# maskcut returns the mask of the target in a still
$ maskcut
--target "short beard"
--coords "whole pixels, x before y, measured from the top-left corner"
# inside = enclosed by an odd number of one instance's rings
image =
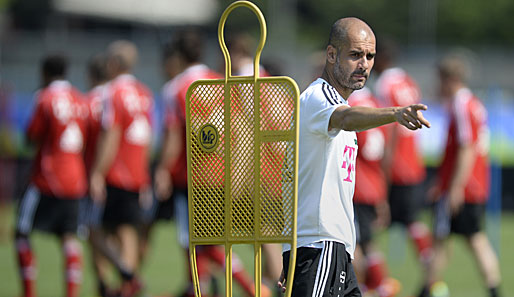
[[[366,74],[361,72],[357,71],[351,73],[346,76],[344,72],[340,70],[339,64],[340,66],[340,59],[339,55],[337,55],[336,60],[336,64],[334,68],[334,76],[339,83],[345,88],[353,90],[358,90],[363,88],[367,79],[367,74],[366,76],[366,80],[362,85],[358,82],[352,83],[351,80],[352,75],[357,74]]]

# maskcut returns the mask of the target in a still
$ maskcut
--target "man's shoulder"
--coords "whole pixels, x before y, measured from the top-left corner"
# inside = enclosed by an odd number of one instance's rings
[[[301,93],[300,98],[301,101],[308,100],[320,100],[324,97],[322,87],[323,89],[323,85],[324,81],[320,79],[318,79],[314,81]]]

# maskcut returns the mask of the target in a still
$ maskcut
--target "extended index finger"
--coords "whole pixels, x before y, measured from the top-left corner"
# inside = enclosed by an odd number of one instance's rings
[[[420,123],[427,127],[428,128],[430,128],[431,125],[429,121],[424,118],[423,113],[419,110],[417,110],[417,117]]]
[[[417,110],[426,110],[428,109],[427,105],[423,104],[414,104],[410,106],[412,109]]]

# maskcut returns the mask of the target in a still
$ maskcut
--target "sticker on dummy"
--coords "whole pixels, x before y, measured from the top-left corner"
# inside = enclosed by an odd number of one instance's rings
[[[198,134],[198,141],[199,145],[202,150],[203,151],[207,153],[211,153],[215,151],[218,146],[220,141],[219,138],[219,134],[215,126],[211,124],[206,124],[201,127],[200,128]]]

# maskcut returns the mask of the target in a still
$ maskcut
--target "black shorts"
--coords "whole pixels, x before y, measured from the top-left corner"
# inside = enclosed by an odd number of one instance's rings
[[[104,213],[104,204],[97,203],[92,200],[91,197],[86,197],[81,205],[80,211],[82,212],[81,217],[82,218],[80,222],[84,225],[89,228],[94,228],[101,227]]]
[[[391,215],[391,223],[399,223],[405,226],[407,226],[416,221],[419,211],[421,210],[423,198],[421,194],[419,185],[392,185],[389,192],[389,200]]]
[[[361,245],[365,245],[371,241],[373,237],[372,223],[377,217],[375,208],[373,205],[357,203],[354,203],[355,218],[356,236],[357,243]]]
[[[138,229],[141,228],[143,221],[143,217],[142,210],[139,203],[139,193],[125,190],[107,185],[107,195],[105,203],[102,222],[104,228],[112,230],[121,225],[131,225]]]
[[[174,188],[172,195],[167,199],[162,201],[158,200],[153,194],[152,206],[149,209],[143,210],[145,223],[149,225],[161,220],[168,221],[172,219],[175,215],[175,198],[181,193],[187,193],[187,188],[186,190],[178,188]]]
[[[18,218],[16,228],[17,233],[25,235],[29,235],[33,229],[35,229],[61,236],[65,234],[76,234],[78,226],[79,210],[79,204],[81,199],[62,198],[40,193],[38,188],[30,184],[20,202],[18,210]]]
[[[293,282],[292,297],[322,297],[332,296],[336,297],[351,296],[361,296],[361,295],[351,261],[350,255],[347,253],[343,244],[325,240],[323,249],[304,247],[297,248],[297,254],[294,278]],[[283,260],[284,274],[287,280],[290,252],[283,253]]]
[[[451,217],[449,213],[448,203],[445,198],[441,198],[434,206],[434,235],[436,238],[443,239],[451,233],[463,235],[467,237],[474,235],[482,230],[482,223],[485,212],[485,204],[477,204],[465,203],[457,214]]]

